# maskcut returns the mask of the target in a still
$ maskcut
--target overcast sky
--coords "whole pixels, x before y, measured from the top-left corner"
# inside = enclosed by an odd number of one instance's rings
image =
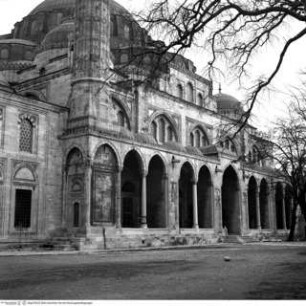
[[[300,69],[305,61],[306,40],[300,41],[290,52],[277,80],[277,88],[283,90],[285,94],[277,93],[271,93],[261,105],[257,105],[255,112],[263,126],[272,119],[277,112],[276,111],[288,98],[287,93],[290,89],[291,86],[295,86],[298,82]],[[0,34],[5,34],[11,31],[15,23],[19,21],[38,5],[43,0],[0,0]],[[254,66],[254,73],[260,74],[261,72],[267,70],[276,59],[275,51],[271,50],[264,50],[264,54],[260,57]],[[232,95],[241,100],[244,98],[237,84],[228,84],[227,79],[216,80],[215,87],[217,91],[219,81],[222,83],[222,91]],[[126,8],[130,10],[134,10],[141,9],[152,0],[117,0],[117,2],[121,4]],[[195,62],[198,67],[198,73],[202,74],[201,64],[203,60],[198,52],[189,52],[188,56]],[[290,31],[289,25],[288,27],[287,31]]]

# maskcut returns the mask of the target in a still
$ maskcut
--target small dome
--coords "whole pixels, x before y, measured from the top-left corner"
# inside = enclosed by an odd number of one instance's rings
[[[75,26],[73,20],[67,20],[55,28],[53,29],[47,34],[42,42],[42,49],[45,50],[53,49],[58,48],[67,48],[69,39],[72,40],[74,35],[74,30]]]
[[[217,102],[217,106],[219,110],[228,109],[239,109],[241,108],[241,104],[239,100],[238,100],[234,97],[233,96],[221,93],[215,96]]]

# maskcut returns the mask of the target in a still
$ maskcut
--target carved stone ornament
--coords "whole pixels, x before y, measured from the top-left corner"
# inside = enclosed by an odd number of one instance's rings
[[[28,119],[32,124],[34,128],[37,122],[37,119],[35,115],[27,113],[20,113],[18,119],[18,124],[19,124],[23,121],[21,120]]]

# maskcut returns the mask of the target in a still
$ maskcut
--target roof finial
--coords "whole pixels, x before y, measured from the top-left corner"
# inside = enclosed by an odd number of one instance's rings
[[[221,84],[222,83],[219,83],[219,93],[220,95],[222,91]]]

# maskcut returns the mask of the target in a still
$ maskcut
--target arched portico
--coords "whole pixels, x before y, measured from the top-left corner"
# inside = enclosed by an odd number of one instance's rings
[[[279,181],[276,185],[275,194],[275,199],[276,217],[276,221],[277,229],[284,229],[284,213],[283,206],[284,196],[282,184]]]
[[[290,186],[288,185],[286,185],[285,192],[285,213],[286,227],[288,230],[291,226],[292,212],[293,208],[292,191]]]
[[[165,174],[165,167],[163,162],[161,158],[156,154],[151,160],[149,164],[149,169],[147,179],[147,224],[149,228],[166,228],[166,188],[167,180]]]
[[[268,197],[269,197],[268,185],[266,180],[264,179],[262,179],[260,185],[260,196],[259,194],[260,202],[260,215],[261,227],[262,229],[266,229],[270,228],[269,219],[269,201]]]
[[[200,169],[198,183],[197,182],[198,211],[198,220],[199,228],[212,228],[213,224],[212,215],[213,190],[212,182],[210,173],[207,167],[205,166],[204,166]]]
[[[238,177],[235,171],[231,165],[225,171],[223,175],[222,192],[222,225],[227,228],[229,234],[240,234],[240,190]]]
[[[124,165],[123,170],[121,176],[121,186],[122,206],[121,213],[122,227],[136,228],[141,226],[141,206],[142,184],[142,172],[143,167],[140,155],[135,150],[131,150],[133,151],[128,152],[124,160]]]
[[[113,224],[115,221],[116,181],[117,177],[118,162],[115,153],[111,147],[107,145],[101,145],[98,149],[94,157],[92,176],[92,201],[91,218],[91,222],[95,224],[102,224],[108,223]]]
[[[180,228],[192,228],[194,223],[193,216],[193,196],[194,172],[192,167],[189,162],[185,162],[181,169],[179,183],[179,224]]]
[[[249,223],[249,228],[252,229],[256,229],[257,227],[257,208],[256,204],[257,194],[257,183],[254,177],[252,176],[249,181],[248,188],[248,203]]]

